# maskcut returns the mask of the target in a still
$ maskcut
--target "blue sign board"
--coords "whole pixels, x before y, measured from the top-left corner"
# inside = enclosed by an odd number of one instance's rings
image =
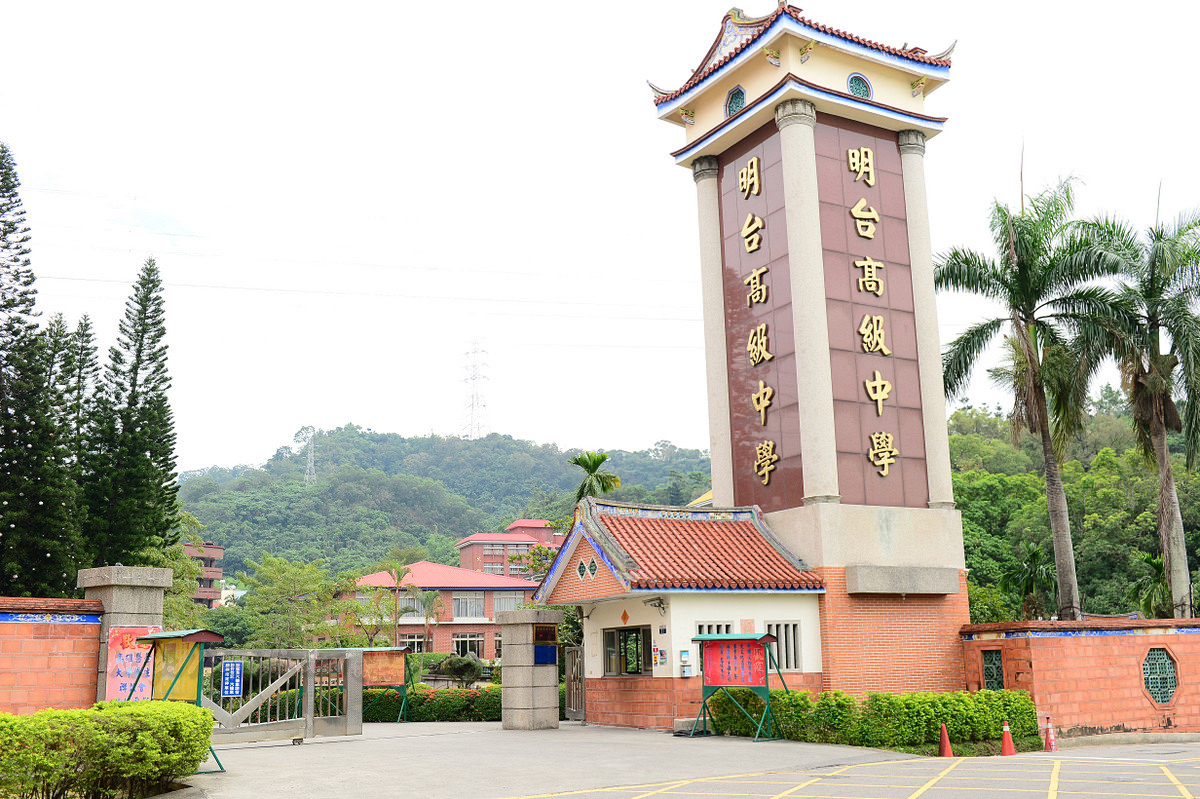
[[[243,661],[222,661],[221,698],[236,697],[241,697],[243,693]]]

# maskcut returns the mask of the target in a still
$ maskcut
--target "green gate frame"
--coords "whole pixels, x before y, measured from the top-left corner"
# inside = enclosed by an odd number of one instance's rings
[[[718,634],[698,635],[690,640],[700,643],[700,671],[703,682],[701,708],[693,724],[689,737],[710,735],[709,724],[716,733],[720,731],[708,706],[709,698],[719,693],[724,693],[734,705],[755,727],[754,742],[780,740],[783,736],[770,704],[769,674],[772,667],[778,676],[785,692],[790,693],[772,650],[768,645],[777,641],[774,635],[767,633],[755,634]],[[723,642],[730,643],[741,642],[756,643],[762,646],[766,666],[762,684],[753,686],[739,685],[733,687],[747,688],[764,701],[764,711],[760,719],[756,719],[729,691],[725,684],[708,684],[703,667],[703,650],[706,642]],[[696,732],[703,719],[704,725],[701,731]]]

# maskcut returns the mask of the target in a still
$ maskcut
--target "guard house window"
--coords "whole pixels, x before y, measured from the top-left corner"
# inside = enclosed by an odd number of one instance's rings
[[[983,670],[983,687],[987,690],[1004,690],[1004,684],[1002,650],[983,650],[982,654]]]
[[[456,633],[452,635],[453,648],[456,655],[466,657],[468,653],[472,653],[478,657],[482,658],[483,644],[484,633]]]
[[[732,622],[697,622],[696,631],[696,635],[732,634]]]
[[[776,643],[769,645],[776,659],[780,671],[802,671],[801,651],[800,622],[796,621],[766,622],[766,631],[777,638]]]
[[[1157,704],[1165,704],[1170,702],[1177,687],[1176,663],[1166,649],[1157,647],[1149,650],[1143,662],[1143,671],[1145,688]]]
[[[651,656],[652,648],[650,627],[611,629],[604,631],[604,672],[606,676],[639,675],[651,673],[652,667]]]
[[[454,618],[485,618],[484,605],[484,592],[480,591],[472,592],[454,592],[452,596],[452,612]]]
[[[849,76],[847,84],[849,93],[854,96],[863,99],[871,99],[872,95],[872,89],[868,80],[862,75],[858,73],[854,73]]]
[[[729,92],[727,96],[725,114],[726,118],[733,116],[744,108],[745,104],[745,93],[741,86],[737,86]]]

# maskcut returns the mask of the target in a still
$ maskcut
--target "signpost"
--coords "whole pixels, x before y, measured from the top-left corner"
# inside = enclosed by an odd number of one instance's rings
[[[701,670],[703,682],[702,704],[689,735],[707,735],[709,723],[715,731],[719,731],[707,703],[710,697],[721,692],[755,725],[754,741],[777,740],[783,737],[770,705],[768,678],[770,668],[775,668],[786,693],[787,689],[773,653],[767,644],[776,643],[776,636],[769,634],[741,634],[698,635],[691,640],[701,644]],[[764,709],[760,718],[756,719],[729,691],[730,687],[747,688],[763,700]],[[696,732],[703,718],[704,724],[701,732]]]
[[[223,661],[221,673],[221,698],[241,697],[243,693],[243,661]]]

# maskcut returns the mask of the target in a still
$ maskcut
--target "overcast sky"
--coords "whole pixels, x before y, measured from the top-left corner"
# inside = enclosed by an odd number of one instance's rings
[[[665,438],[681,446],[708,448],[693,179],[667,155],[684,143],[682,129],[657,120],[646,80],[671,89],[685,82],[715,37],[730,0],[646,1],[633,5],[585,3],[6,3],[0,135],[16,156],[33,242],[42,312],[91,316],[104,347],[112,343],[129,288],[146,256],[155,256],[164,276],[179,469],[263,462],[305,424],[328,429],[351,422],[386,433],[458,435],[468,431],[468,351],[481,349],[482,429],[567,447],[641,449]],[[957,39],[950,82],[927,98],[927,112],[951,118],[944,132],[929,142],[926,161],[934,250],[963,245],[991,250],[985,221],[993,198],[1016,204],[1022,147],[1027,194],[1070,174],[1079,178],[1079,214],[1118,213],[1142,226],[1153,222],[1160,180],[1164,218],[1199,207],[1194,47],[1200,12],[1194,3],[1008,2],[822,2],[803,7],[807,17],[891,45],[916,44],[936,53]],[[944,342],[989,309],[943,297],[938,308]],[[1001,399],[982,378],[970,390],[974,401]],[[760,0],[747,14],[769,14],[772,0]]]

